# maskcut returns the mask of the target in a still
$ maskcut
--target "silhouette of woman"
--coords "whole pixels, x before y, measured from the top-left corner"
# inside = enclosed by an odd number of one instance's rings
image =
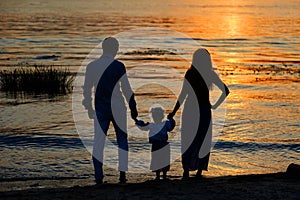
[[[227,87],[213,70],[211,58],[209,53],[206,49],[200,48],[194,52],[191,67],[187,70],[180,94],[172,112],[168,116],[168,118],[172,118],[176,113],[180,106],[185,100],[184,107],[182,114],[181,141],[182,165],[184,171],[183,178],[189,178],[189,171],[198,170],[195,177],[202,178],[202,170],[207,170],[209,160],[212,136],[211,113],[211,109],[216,109],[225,99],[229,93],[229,91]],[[214,83],[222,92],[219,98],[214,105],[210,105],[209,94],[209,90],[212,86]]]

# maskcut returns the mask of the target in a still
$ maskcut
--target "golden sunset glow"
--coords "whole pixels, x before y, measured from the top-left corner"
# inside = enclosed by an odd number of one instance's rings
[[[300,124],[300,36],[300,0],[187,0],[183,1],[173,0],[87,0],[1,0],[0,5],[0,149],[0,190],[2,199],[151,199],[283,199],[288,200],[299,199],[299,185],[294,175],[287,172],[295,162],[298,177],[300,172]],[[162,151],[167,153],[155,162],[161,169],[151,169],[153,154],[159,155]],[[207,155],[200,155],[204,148]],[[160,137],[149,137],[154,134]]]
[[[234,37],[239,35],[240,34],[240,30],[242,26],[241,24],[240,17],[237,15],[229,15],[224,17],[225,24],[227,24],[228,34],[230,37]]]

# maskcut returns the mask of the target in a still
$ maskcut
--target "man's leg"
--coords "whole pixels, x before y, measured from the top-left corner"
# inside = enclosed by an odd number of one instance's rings
[[[92,156],[95,174],[95,179],[96,183],[102,183],[103,177],[104,179],[103,170],[103,157],[105,142],[107,133],[109,126],[110,121],[108,120],[98,120],[95,116],[94,125],[95,132],[94,135],[93,154]]]
[[[113,124],[115,129],[118,146],[119,162],[120,180],[120,182],[126,182],[125,170],[126,171],[128,171],[128,147],[127,132],[126,134],[127,128],[127,121],[125,116],[124,119],[123,118],[122,122],[118,122],[118,125],[113,119]]]

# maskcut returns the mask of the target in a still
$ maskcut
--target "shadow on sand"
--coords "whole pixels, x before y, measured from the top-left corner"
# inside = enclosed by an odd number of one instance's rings
[[[298,178],[292,178],[285,173],[276,173],[274,174],[244,175],[236,176],[212,177],[205,177],[201,179],[191,178],[187,180],[182,180],[178,177],[170,177],[170,180],[162,181],[149,180],[144,182],[138,183],[116,184],[118,183],[105,183],[101,185],[91,185],[90,180],[81,179],[76,181],[72,179],[68,179],[69,187],[59,187],[60,180],[55,180],[58,188],[44,187],[43,182],[52,180],[34,180],[37,182],[30,189],[5,191],[0,193],[2,199],[90,199],[176,199],[262,199],[297,199],[300,195],[300,182]],[[25,181],[16,181],[15,184],[29,184]],[[0,180],[1,187],[4,187],[7,181]]]

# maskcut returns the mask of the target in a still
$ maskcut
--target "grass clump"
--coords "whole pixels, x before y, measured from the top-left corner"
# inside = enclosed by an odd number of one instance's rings
[[[4,70],[0,70],[0,90],[9,93],[42,94],[47,94],[51,96],[66,94],[72,91],[72,84],[74,80],[75,76],[70,72],[68,68],[62,69],[58,69],[52,66],[40,65],[34,65],[32,66],[20,66],[14,69]]]

